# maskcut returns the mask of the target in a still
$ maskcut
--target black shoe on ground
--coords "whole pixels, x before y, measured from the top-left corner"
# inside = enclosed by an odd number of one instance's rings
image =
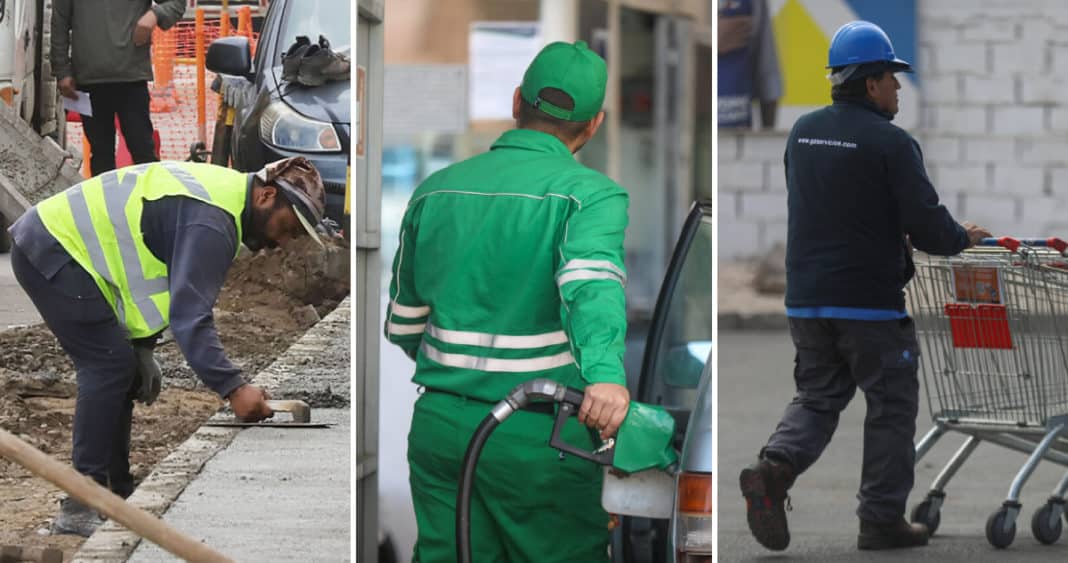
[[[757,541],[766,548],[777,551],[785,550],[789,544],[790,538],[786,517],[787,504],[789,500],[787,492],[792,485],[795,477],[793,469],[787,464],[774,462],[765,458],[742,470],[739,478],[740,490],[746,501],[748,524],[751,532]]]
[[[298,73],[301,62],[305,54],[311,46],[310,39],[306,36],[298,36],[296,40],[282,56],[282,80],[286,82],[295,82],[298,77]]]
[[[924,546],[928,544],[930,534],[926,525],[920,524],[911,524],[903,519],[896,522],[887,524],[871,522],[860,520],[860,533],[858,537],[858,550],[882,550]]]
[[[60,534],[70,534],[89,537],[104,521],[100,514],[94,509],[73,498],[67,498],[61,501],[60,510],[52,524],[51,533],[55,535]]]

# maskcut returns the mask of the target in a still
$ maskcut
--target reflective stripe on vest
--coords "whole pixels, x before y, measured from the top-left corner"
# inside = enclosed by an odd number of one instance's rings
[[[102,182],[104,198],[108,215],[112,220],[115,234],[124,269],[124,274],[130,294],[141,316],[150,327],[163,326],[165,323],[163,314],[151,299],[151,295],[168,291],[168,281],[166,277],[158,277],[151,279],[145,279],[143,265],[133,239],[132,228],[125,216],[125,207],[136,186],[139,171],[127,171],[120,180],[115,172],[104,173],[100,178]],[[103,247],[93,249],[89,247],[89,240],[85,238],[87,247],[91,255],[96,251],[103,257]],[[113,276],[109,278],[100,272],[112,284],[118,286],[118,280]]]
[[[163,163],[164,168],[170,172],[191,194],[207,201],[212,201],[212,197],[205,187],[188,172],[171,163]]]
[[[541,371],[552,369],[572,364],[574,360],[570,350],[553,355],[526,359],[503,359],[444,352],[424,340],[421,345],[421,350],[425,357],[439,364],[450,367],[491,372],[502,372],[517,373]]]
[[[568,338],[563,330],[547,333],[531,335],[505,335],[444,329],[438,327],[430,323],[427,327],[427,333],[434,338],[445,343],[501,349],[532,349],[568,343]]]

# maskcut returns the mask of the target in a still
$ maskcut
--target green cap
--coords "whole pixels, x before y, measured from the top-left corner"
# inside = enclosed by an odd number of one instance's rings
[[[547,114],[560,119],[579,122],[591,120],[601,109],[604,101],[607,78],[606,62],[598,55],[589,49],[585,41],[578,41],[573,44],[562,42],[551,43],[542,49],[526,70],[520,90],[522,98],[528,103]],[[574,100],[574,109],[567,110],[537,97],[543,88],[556,88],[568,94]]]

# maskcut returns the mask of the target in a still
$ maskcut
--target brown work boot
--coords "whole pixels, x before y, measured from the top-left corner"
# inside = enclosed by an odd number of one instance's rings
[[[883,550],[922,546],[927,545],[930,535],[927,526],[922,524],[911,524],[903,518],[895,522],[887,524],[883,523],[869,522],[864,520],[860,520],[860,532],[858,536],[858,550]]]
[[[310,39],[306,36],[298,36],[295,41],[282,56],[282,65],[283,69],[282,76],[282,80],[286,82],[292,82],[297,81],[299,68],[303,57],[311,46]]]
[[[761,458],[758,462],[742,470],[739,478],[740,488],[747,505],[747,518],[750,531],[760,544],[769,549],[779,551],[784,550],[789,545],[790,537],[786,517],[786,511],[791,509],[787,492],[792,485],[796,476],[793,469],[788,463],[774,462],[766,458]]]
[[[311,45],[304,53],[300,62],[297,78],[299,83],[309,86],[320,86],[329,81],[341,81],[349,79],[351,63],[348,54],[332,50],[329,42],[324,36],[320,35],[318,44]]]

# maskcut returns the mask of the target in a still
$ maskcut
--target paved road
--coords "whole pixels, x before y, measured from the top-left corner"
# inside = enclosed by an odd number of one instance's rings
[[[312,409],[312,421],[335,423],[330,429],[294,429],[252,428],[243,430],[227,448],[213,457],[164,515],[163,520],[239,561],[348,561],[350,556],[350,515],[352,499],[350,488],[350,411],[346,409]],[[169,561],[175,559],[151,542],[142,542],[128,561]]]
[[[855,495],[859,482],[864,402],[859,396],[842,416],[837,434],[819,462],[801,477],[791,493],[793,509],[789,514],[793,542],[783,555],[764,550],[751,538],[745,520],[744,504],[737,489],[738,470],[752,461],[767,438],[792,395],[793,349],[785,332],[728,332],[720,334],[719,389],[719,561],[789,560],[796,561],[1068,561],[1068,532],[1055,546],[1042,546],[1030,534],[1030,518],[1035,509],[1042,505],[1063,473],[1060,467],[1047,463],[1041,465],[1022,492],[1023,511],[1017,525],[1016,542],[1007,550],[997,551],[986,542],[984,528],[987,517],[999,506],[1025,456],[990,445],[981,445],[948,488],[939,531],[928,548],[870,554],[855,550],[857,528]],[[952,434],[944,438],[920,463],[910,509],[920,500],[942,466],[964,439]],[[924,396],[917,433],[924,433],[931,425]]]
[[[0,258],[0,331],[12,326],[41,323],[41,319],[29,298],[18,284],[11,270],[10,253],[1,253]]]

